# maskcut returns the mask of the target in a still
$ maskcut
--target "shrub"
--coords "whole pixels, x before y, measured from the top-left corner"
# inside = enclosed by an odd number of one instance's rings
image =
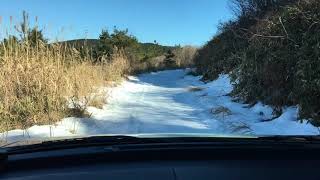
[[[226,23],[220,27],[219,33],[200,50],[195,58],[196,65],[199,72],[203,74],[205,79],[214,79],[221,73],[230,73],[234,85],[234,89],[232,95],[243,100],[247,103],[253,104],[260,101],[273,106],[276,116],[280,114],[283,106],[292,105],[299,105],[299,110],[300,118],[312,119],[312,121],[320,121],[320,105],[318,98],[320,95],[320,52],[319,48],[320,36],[318,32],[320,28],[319,22],[320,20],[320,2],[316,0],[311,0],[263,1],[236,0],[238,3],[238,16],[236,20]]]
[[[200,49],[194,59],[194,61],[197,67],[197,72],[204,75],[204,80],[212,80],[217,78],[219,74],[224,73],[228,73],[237,66],[241,63],[241,59],[234,54],[239,51],[239,50],[246,47],[248,42],[245,38],[245,32],[240,29],[236,22],[231,21],[221,25],[219,28],[219,34],[216,36],[203,47]]]

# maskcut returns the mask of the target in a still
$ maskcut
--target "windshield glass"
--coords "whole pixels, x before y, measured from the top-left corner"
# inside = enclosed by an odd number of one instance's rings
[[[10,0],[2,2],[0,9],[0,131],[1,142],[5,144],[31,140],[39,141],[78,136],[85,137],[99,135],[136,135],[143,134],[151,137],[166,136],[214,136],[219,137],[281,135],[318,135],[320,123],[320,13],[320,0],[197,0],[135,0],[92,0],[88,1],[64,0],[32,0],[28,1]]]

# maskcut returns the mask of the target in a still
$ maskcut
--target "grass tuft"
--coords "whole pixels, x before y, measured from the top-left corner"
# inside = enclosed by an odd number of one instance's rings
[[[215,115],[221,114],[224,115],[232,115],[232,111],[229,109],[225,107],[221,106],[220,106],[216,108],[212,108],[211,110],[211,113]]]

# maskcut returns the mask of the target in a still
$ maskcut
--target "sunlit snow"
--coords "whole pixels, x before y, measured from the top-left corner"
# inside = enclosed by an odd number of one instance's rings
[[[13,130],[6,133],[2,133],[2,137],[11,141],[29,138],[39,138],[69,136],[82,136],[100,134],[128,134],[151,133],[210,133],[220,135],[244,135],[316,135],[320,133],[317,128],[306,122],[301,123],[297,119],[297,107],[287,107],[280,117],[270,121],[272,117],[272,108],[259,103],[248,109],[245,104],[233,102],[231,97],[226,95],[233,90],[228,75],[222,75],[216,80],[206,84],[200,81],[200,77],[190,76],[186,75],[188,70],[170,70],[155,73],[142,74],[136,77],[131,76],[119,86],[108,89],[108,103],[103,106],[103,109],[99,109],[89,106],[88,111],[93,115],[89,118],[66,118],[54,125],[34,126],[26,130]],[[191,91],[189,87],[198,87],[198,91]]]

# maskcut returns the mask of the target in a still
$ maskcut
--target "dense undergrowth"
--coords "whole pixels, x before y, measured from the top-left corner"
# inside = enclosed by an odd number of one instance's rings
[[[299,114],[301,119],[309,119],[312,123],[317,124],[320,120],[320,35],[320,1],[316,0],[259,0],[255,1],[251,0],[233,0],[233,9],[236,10],[236,19],[225,23],[220,26],[218,34],[203,47],[195,58],[196,65],[199,73],[203,74],[204,80],[211,80],[217,78],[220,73],[230,73],[234,85],[233,96],[248,103],[253,104],[260,101],[273,106],[275,115],[281,114],[282,108],[289,105],[299,105]]]

